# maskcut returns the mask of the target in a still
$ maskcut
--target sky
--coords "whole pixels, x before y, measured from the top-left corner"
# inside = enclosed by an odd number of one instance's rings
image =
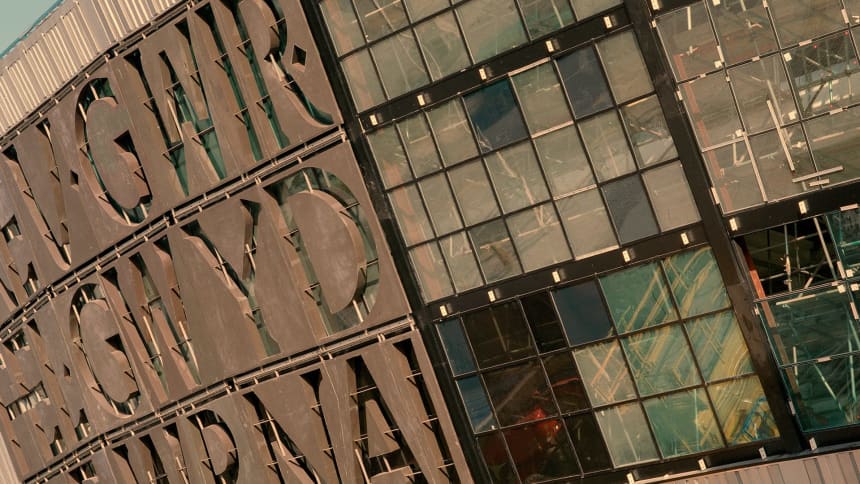
[[[2,7],[2,15],[0,15],[0,52],[5,51],[5,49],[30,27],[41,15],[57,2],[54,0],[0,0],[0,7]]]

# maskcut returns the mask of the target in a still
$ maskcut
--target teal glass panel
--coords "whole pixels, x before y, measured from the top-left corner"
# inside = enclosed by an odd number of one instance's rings
[[[483,374],[489,397],[492,402],[501,425],[506,426],[542,419],[558,414],[540,364],[536,359],[529,362]]]
[[[677,319],[677,314],[671,303],[668,290],[657,265],[653,263],[627,269],[607,276],[600,279],[600,284],[619,333],[624,333],[667,322]]]
[[[415,29],[419,44],[427,62],[428,68],[432,79],[437,80],[469,66],[470,62],[458,25],[453,14],[449,12],[435,17],[418,25]],[[422,2],[427,0],[417,0]]]
[[[524,16],[529,34],[533,38],[539,37],[559,29],[573,22],[574,18],[573,12],[567,0],[519,0]]]
[[[854,210],[837,212],[824,216],[830,233],[835,242],[836,251],[844,269],[849,273],[849,278],[860,271],[860,210]]]
[[[512,0],[470,0],[457,9],[458,17],[474,62],[480,62],[519,45],[527,41],[527,36],[515,4]]]
[[[480,432],[494,429],[498,426],[494,417],[485,392],[479,378],[475,376],[456,381],[458,387],[473,429],[476,432]]]
[[[779,433],[767,401],[757,377],[753,376],[708,386],[708,391],[715,408],[715,412],[723,429],[723,433],[728,445],[735,445],[778,437]]]
[[[638,403],[632,403],[596,411],[597,419],[613,462],[616,467],[657,459],[658,454],[653,442],[645,417]]]
[[[574,356],[593,406],[598,406],[619,401],[635,398],[635,390],[619,345],[615,340],[609,342],[587,346],[574,351]]]
[[[437,325],[437,329],[450,365],[453,374],[456,375],[475,370],[475,366],[469,346],[459,320],[455,319],[441,322]]]
[[[476,134],[481,152],[485,153],[521,140],[527,138],[528,133],[512,89],[508,80],[503,79],[464,96],[466,110],[475,128]]]
[[[623,339],[622,343],[629,363],[631,372],[641,395],[650,395],[664,392],[700,383],[692,356],[686,342],[681,327],[677,325],[635,334]]]
[[[671,457],[702,452],[724,446],[719,427],[709,404],[706,393],[703,389],[695,389],[685,392],[677,393],[644,401],[646,413],[663,457]]]
[[[615,334],[608,314],[602,300],[597,284],[593,281],[567,287],[554,292],[553,295],[566,332],[571,345],[578,345],[602,339]]]
[[[686,323],[687,332],[696,358],[705,380],[710,381],[718,380],[749,373],[753,371],[746,344],[734,315],[730,310],[721,313],[693,320]]]
[[[785,368],[783,374],[793,401],[802,428],[806,431],[817,430],[860,423],[860,401],[858,397],[857,389],[860,384],[860,372],[858,368],[860,361],[860,354],[856,353],[851,355],[821,362],[816,362]]]
[[[663,266],[682,316],[688,317],[730,307],[730,303],[717,265],[709,248],[703,248],[686,252],[664,259]]]

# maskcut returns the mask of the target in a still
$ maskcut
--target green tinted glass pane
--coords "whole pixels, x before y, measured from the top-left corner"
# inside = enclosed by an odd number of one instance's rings
[[[686,252],[667,258],[662,262],[682,316],[687,317],[729,307],[730,303],[718,268],[709,247]]]
[[[415,39],[411,31],[404,31],[371,46],[371,50],[385,91],[390,99],[429,83],[427,73]]]
[[[458,71],[470,65],[470,61],[460,31],[453,14],[449,12],[435,17],[418,25],[415,29],[419,44],[425,56],[430,74],[432,79],[436,80]]]
[[[410,165],[417,176],[422,176],[442,168],[441,167],[439,156],[427,122],[423,114],[419,113],[408,118],[398,123],[397,126],[402,138],[404,146],[408,155]]]
[[[676,161],[647,171],[643,173],[643,179],[659,224],[662,230],[666,231],[696,222],[700,219],[699,213],[680,162]]]
[[[620,0],[572,0],[572,2],[577,18],[584,19],[592,15],[605,10],[622,3]]]
[[[475,376],[456,381],[459,390],[472,426],[475,432],[480,432],[493,429],[497,427],[496,419],[493,415],[485,392],[479,378]]]
[[[571,259],[571,253],[563,233],[553,205],[548,203],[540,206],[531,208],[508,217],[507,223],[525,272],[531,271]]]
[[[412,179],[412,175],[403,149],[397,132],[393,125],[368,134],[367,139],[370,144],[373,154],[379,168],[380,174],[386,187],[398,185]]]
[[[408,24],[408,20],[404,9],[401,0],[354,0],[358,16],[364,26],[366,36],[369,41],[375,40]]]
[[[483,281],[475,259],[475,254],[464,231],[439,240],[439,243],[444,257],[448,265],[455,288],[459,292],[465,291],[481,285]]]
[[[559,80],[552,63],[548,62],[516,75],[512,78],[515,89],[519,97],[524,115],[531,134],[540,132],[571,120],[571,116]]]
[[[662,111],[656,96],[653,96],[634,102],[622,107],[622,117],[637,160],[640,166],[644,167],[678,157],[677,152]]]
[[[769,406],[757,377],[753,376],[709,386],[708,390],[714,405],[716,414],[722,427],[725,438],[729,445],[736,445],[748,442],[778,437],[779,433],[774,419],[770,411]]]
[[[549,192],[530,142],[524,142],[496,152],[486,157],[486,164],[503,210],[506,213],[539,203],[549,198]]]
[[[540,419],[557,414],[555,407],[540,364],[537,360],[532,360],[526,363],[486,373],[483,375],[489,396],[497,413],[500,424],[506,426]]]
[[[427,112],[429,121],[438,143],[443,162],[447,167],[478,154],[470,126],[467,120],[461,103],[459,99],[455,99]]]
[[[456,167],[449,172],[449,176],[455,196],[466,224],[475,224],[499,214],[499,210],[482,162],[477,160]]]
[[[662,277],[658,266],[652,263],[624,270],[599,279],[601,286],[612,316],[620,334],[671,321],[677,319],[677,314],[671,303],[668,291]]]
[[[474,61],[479,62],[526,42],[527,36],[518,12],[513,0],[471,0],[457,9],[459,19]]]
[[[693,350],[705,380],[710,381],[732,377],[752,372],[753,368],[748,354],[747,347],[732,311],[728,311],[686,322],[686,327]]]
[[[804,364],[784,369],[784,373],[802,428],[807,431],[823,429],[860,423],[860,401],[857,397],[856,388],[860,387],[860,366],[856,363],[860,357],[856,353],[850,356],[837,358],[827,361]]]
[[[369,51],[365,49],[360,51],[345,58],[341,62],[341,66],[348,82],[349,88],[358,111],[363,111],[382,102],[386,99],[380,82],[371,60]]]
[[[681,327],[677,325],[635,334],[623,339],[622,342],[632,374],[641,395],[645,396],[668,391],[700,383],[693,359],[686,342]]]
[[[441,235],[446,234],[458,229],[462,228],[462,223],[446,177],[444,173],[438,174],[424,179],[419,182],[420,189],[426,203],[432,223],[436,230],[437,235]]]
[[[474,370],[475,366],[469,346],[459,320],[455,319],[442,322],[437,325],[437,329],[450,365],[453,374],[455,375]]]
[[[433,234],[431,226],[425,210],[418,190],[417,185],[412,184],[395,190],[390,193],[390,200],[405,241],[409,245],[413,245],[431,238]]]
[[[639,462],[657,459],[658,454],[651,437],[646,420],[638,403],[628,404],[601,410],[595,413],[613,462],[616,467]]]
[[[474,228],[469,231],[470,237],[477,252],[480,265],[485,278],[488,283],[514,276],[522,272],[520,264],[504,222],[497,220]]]
[[[586,149],[592,162],[595,174],[600,181],[606,181],[633,172],[637,167],[628,144],[621,124],[616,112],[612,110],[586,120],[580,123],[579,126]]]
[[[539,159],[551,191],[556,197],[566,195],[578,190],[594,185],[595,181],[587,158],[575,126],[571,125],[564,128],[559,129],[535,139],[535,143]]]
[[[670,457],[695,453],[722,447],[723,443],[716,420],[708,402],[707,395],[703,389],[696,389],[656,398],[644,402],[645,409],[659,447],[664,457]]]
[[[425,17],[445,8],[449,5],[448,0],[404,0],[406,8],[413,22]]]
[[[452,294],[451,282],[435,241],[410,250],[410,257],[417,273],[423,296],[425,301],[432,301]]]
[[[605,205],[598,189],[591,189],[557,201],[557,206],[567,235],[576,258],[581,259],[617,247],[617,241],[615,233],[609,219]]]
[[[851,271],[856,275],[860,270],[860,210],[856,210],[841,211],[824,216],[830,233],[833,238],[837,254],[846,272]]]
[[[574,18],[573,12],[567,0],[518,0],[522,9],[528,30],[532,38],[536,38],[559,29],[560,28],[573,22]]]
[[[619,401],[635,398],[635,390],[622,355],[620,345],[615,341],[608,342],[584,347],[574,351],[576,362],[593,406],[597,406]]]
[[[324,19],[336,47],[338,54],[342,54],[364,44],[364,38],[351,4],[350,0],[323,0],[320,4]]]
[[[553,295],[566,332],[571,345],[578,345],[606,338],[614,333],[610,318],[602,301],[599,289],[594,281],[567,287],[554,292]]]

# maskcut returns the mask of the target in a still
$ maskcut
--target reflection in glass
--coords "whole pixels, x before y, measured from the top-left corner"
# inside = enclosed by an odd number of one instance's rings
[[[589,119],[579,124],[583,140],[598,180],[605,181],[633,172],[636,166],[617,113],[613,110]]]
[[[466,223],[471,225],[485,220],[500,214],[483,165],[479,159],[470,163],[462,165],[450,171],[449,176],[456,198]]]
[[[524,271],[528,272],[560,262],[571,259],[571,255],[554,208],[552,204],[544,204],[518,213],[507,218],[507,223],[523,266]]]
[[[856,179],[860,176],[860,159],[856,155],[860,150],[860,109],[855,107],[832,115],[818,117],[806,123],[805,126],[811,151],[818,169],[831,171],[822,181],[826,180],[833,184]]]
[[[581,379],[576,369],[571,352],[564,352],[543,358],[543,363],[552,392],[555,396],[560,410],[564,413],[587,409],[589,405]]]
[[[549,420],[518,428],[503,431],[509,450],[522,482],[532,482],[568,476],[572,474],[578,474],[579,470],[560,420]]]
[[[640,166],[644,167],[677,157],[677,152],[667,126],[663,113],[655,95],[632,103],[622,108],[622,117],[637,160]]]
[[[396,217],[402,234],[407,245],[413,245],[424,241],[434,236],[433,235],[432,229],[416,185],[412,184],[392,191],[389,196]]]
[[[573,416],[565,419],[566,425],[580,463],[582,467],[583,472],[590,472],[610,468],[612,464],[593,414],[588,413]]]
[[[677,319],[677,314],[671,304],[668,291],[662,277],[661,272],[656,264],[652,263],[623,270],[600,278],[600,284],[619,333],[624,333],[672,321]]]
[[[478,268],[474,253],[465,232],[460,232],[442,239],[439,242],[444,258],[448,265],[453,282],[457,292],[462,292],[480,285],[483,283],[480,272]]]
[[[656,21],[661,40],[677,81],[688,79],[713,70],[721,66],[717,45],[704,2],[697,2],[691,5],[658,17]]]
[[[716,262],[709,247],[677,254],[663,260],[663,266],[682,317],[689,317],[729,307],[730,303]]]
[[[592,47],[585,47],[558,59],[557,64],[574,113],[577,118],[583,117],[612,106],[612,101],[606,81],[604,77],[597,57]]]
[[[803,430],[810,431],[860,423],[860,401],[857,397],[856,389],[860,384],[860,371],[856,362],[860,356],[856,351],[851,355],[832,359],[828,361],[807,363],[784,369],[783,375],[795,406]]]
[[[608,37],[596,45],[601,56],[611,88],[616,100],[619,104],[633,98],[647,93],[653,90],[652,84],[638,45],[632,31],[628,31]]]
[[[681,85],[684,104],[691,121],[700,146],[704,149],[730,141],[741,137],[743,133],[737,110],[725,74],[721,72],[706,77],[697,79]]]
[[[686,328],[695,356],[705,380],[709,382],[753,372],[752,364],[747,351],[747,347],[733,313],[730,310],[716,314],[686,322]]]
[[[470,62],[460,31],[453,14],[449,12],[435,17],[416,26],[415,30],[419,44],[427,62],[430,75],[433,80],[437,80],[469,66]],[[427,0],[414,0],[422,4]]]
[[[526,138],[527,132],[519,109],[516,104],[512,90],[507,80],[502,80],[464,96],[467,112],[475,128],[479,146],[482,152],[487,152]]]
[[[548,293],[544,292],[525,297],[521,301],[523,308],[535,338],[539,352],[543,353],[564,347],[566,343],[562,329],[555,312],[552,301]]]
[[[363,111],[369,108],[385,101],[385,97],[379,79],[375,70],[368,50],[362,50],[345,58],[341,62],[341,67],[347,80],[352,97],[358,111]]]
[[[634,386],[629,374],[619,345],[617,341],[608,342],[587,346],[574,350],[574,356],[585,386],[593,406],[598,406],[619,401],[631,399],[636,397]]]
[[[557,411],[550,394],[541,366],[536,359],[529,362],[483,374],[488,394],[498,417],[500,424],[505,426],[537,420],[556,415]]]
[[[320,5],[324,19],[338,54],[342,54],[364,44],[364,37],[360,28],[351,3],[349,0],[321,0]]]
[[[666,231],[696,222],[700,219],[698,210],[692,195],[680,162],[676,162],[643,172],[643,177],[646,188],[659,224],[662,230]]]
[[[373,45],[371,49],[385,91],[390,99],[417,88],[429,82],[417,45],[411,31],[404,31]]]
[[[562,196],[595,184],[591,168],[581,143],[575,126],[571,125],[534,139],[540,161],[552,194],[556,196]]]
[[[657,459],[658,455],[653,443],[649,429],[641,408],[637,402],[597,411],[597,418],[613,462],[616,467],[634,463]]]
[[[716,414],[722,427],[725,438],[729,445],[734,445],[777,437],[779,433],[767,401],[757,377],[753,376],[709,386],[708,390],[714,405]]]
[[[784,125],[797,120],[798,116],[790,86],[786,77],[781,56],[774,55],[733,68],[729,70],[732,87],[736,96],[746,130],[750,133],[754,133]]]
[[[418,275],[420,287],[425,301],[432,301],[452,294],[451,282],[447,272],[438,247],[435,242],[431,242],[422,246],[417,247],[410,250],[410,257]]]
[[[518,74],[512,77],[512,82],[517,93],[528,125],[531,133],[540,132],[571,120],[571,116],[565,101],[559,80],[551,62],[548,62]]]
[[[437,170],[441,168],[439,157],[427,122],[422,113],[419,113],[397,123],[397,126],[402,138],[404,146],[408,155],[410,164],[416,176],[422,176]]]
[[[723,213],[728,213],[763,203],[763,196],[757,181],[757,175],[745,143],[738,142],[703,153],[705,162]]]
[[[508,213],[546,200],[550,197],[533,149],[531,143],[525,142],[493,153],[486,158],[486,164],[496,192],[504,212]]]
[[[813,115],[830,111],[839,106],[846,106],[857,101],[857,96],[860,68],[854,46],[847,30],[796,48],[784,54],[791,83],[798,101],[801,116],[805,118]]]
[[[525,30],[513,0],[471,0],[458,8],[457,12],[470,52],[475,63],[480,62],[519,45],[527,41]]]
[[[813,165],[803,132],[798,124],[785,129],[776,130],[752,137],[749,141],[765,191],[768,200],[776,200],[798,194],[816,188],[809,184],[816,179],[808,176],[817,170]]]
[[[475,370],[475,366],[469,346],[459,320],[455,319],[451,319],[438,324],[437,329],[450,365],[453,374],[456,375]]]
[[[571,345],[578,345],[602,339],[615,334],[606,310],[603,304],[597,285],[593,280],[581,284],[565,287],[552,293]]]
[[[860,210],[856,209],[834,212],[824,216],[827,227],[834,241],[835,249],[842,264],[843,268],[848,276],[852,277],[860,272],[860,237]]]
[[[728,63],[732,64],[765,54],[777,49],[776,41],[768,14],[763,0],[723,0],[719,2],[705,2],[714,20],[722,51]]]
[[[610,183],[602,187],[607,206],[621,243],[625,244],[658,233],[656,222],[639,176],[634,175]]]
[[[573,12],[566,0],[519,0],[529,34],[533,38],[539,37],[559,29],[573,22],[574,20]]]
[[[639,392],[643,397],[701,383],[695,365],[680,325],[673,325],[667,327],[635,334],[623,339],[622,344],[635,382]]]
[[[480,432],[497,428],[496,420],[492,413],[486,394],[481,384],[479,377],[475,376],[456,381],[474,432]]]
[[[599,190],[593,189],[566,198],[556,202],[566,232],[575,256],[580,259],[596,253],[617,247],[617,241]]]
[[[784,48],[805,40],[811,39],[844,27],[844,23],[841,13],[841,3],[837,0],[782,0],[769,5],[770,12],[773,17],[780,43]]]
[[[401,145],[397,132],[393,126],[388,126],[382,129],[377,130],[367,135],[367,139],[369,143],[381,175],[383,182],[386,187],[394,186],[408,181],[412,179],[412,175],[403,149]]]
[[[372,41],[407,25],[408,21],[401,0],[354,0],[354,1],[359,18],[364,26],[365,33],[368,41]]]
[[[444,165],[449,166],[478,154],[472,135],[472,132],[459,99],[454,99],[432,109],[427,112],[430,124],[435,135]]]
[[[702,452],[724,446],[717,423],[704,390],[699,388],[688,391],[646,400],[644,404],[646,412],[662,455],[668,457]]]
[[[486,465],[489,472],[494,483],[509,484],[517,484],[518,482],[515,471],[511,465],[505,443],[501,433],[493,433],[477,437],[478,443]]]
[[[535,354],[530,334],[517,302],[510,302],[484,310],[467,314],[463,319],[465,329],[473,348],[479,368],[484,368],[524,358]]]
[[[504,223],[500,219],[474,228],[469,231],[474,246],[478,253],[479,261],[485,280],[489,283],[517,275],[522,272],[520,265]]]
[[[419,182],[419,186],[424,197],[429,214],[438,235],[446,234],[462,227],[458,212],[446,177],[444,173],[438,174],[424,179]]]

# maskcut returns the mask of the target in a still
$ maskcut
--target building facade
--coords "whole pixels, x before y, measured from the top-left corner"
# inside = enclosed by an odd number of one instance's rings
[[[0,61],[0,380],[0,431],[19,480],[32,483],[163,482],[645,482],[787,476],[835,482],[860,481],[860,368],[860,205],[860,96],[860,5],[854,0],[356,0],[81,0],[62,2]]]

